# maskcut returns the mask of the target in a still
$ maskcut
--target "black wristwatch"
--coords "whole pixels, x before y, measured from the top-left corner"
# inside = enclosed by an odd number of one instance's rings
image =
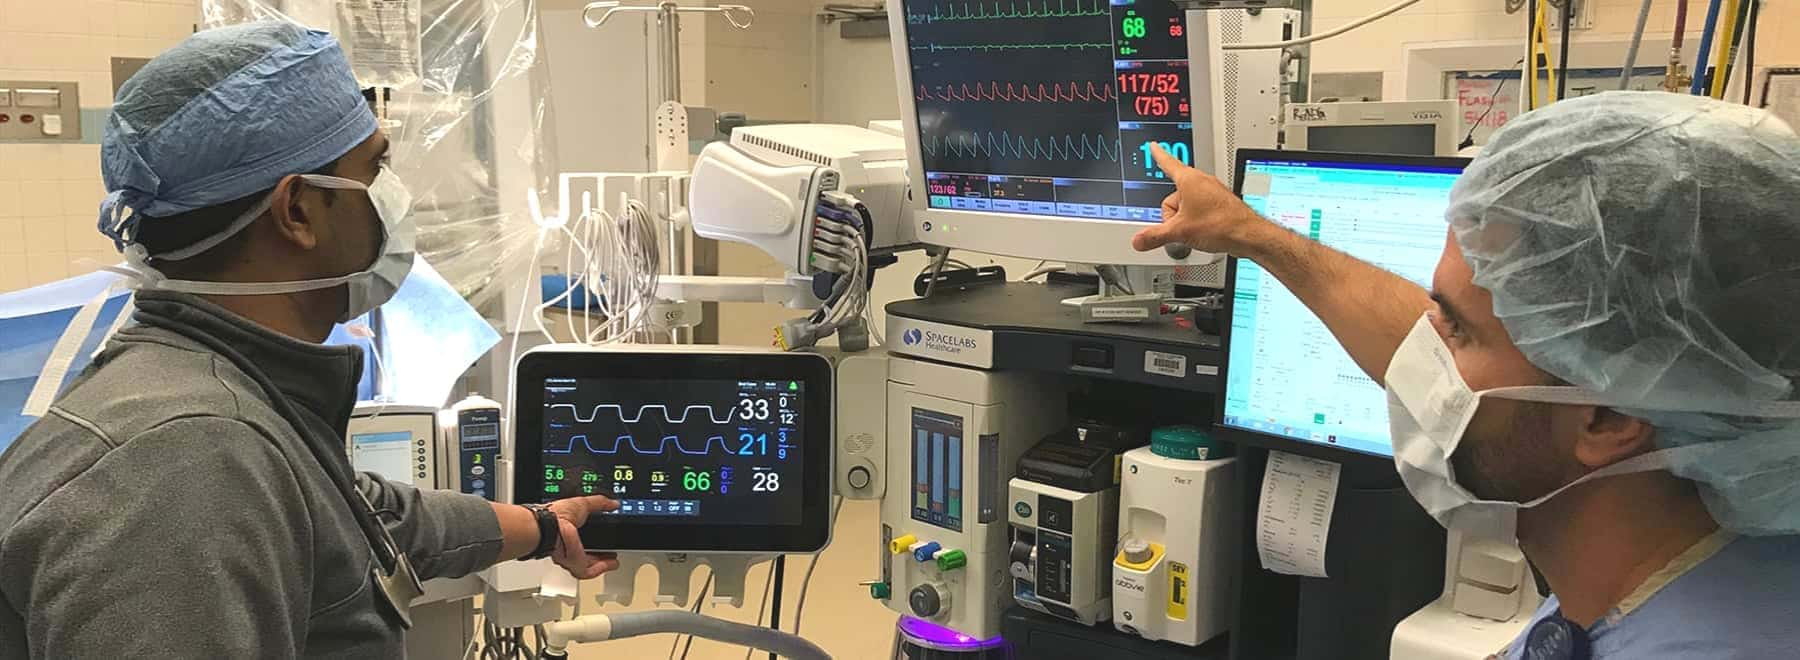
[[[560,538],[560,524],[558,516],[547,506],[542,504],[526,504],[525,507],[533,513],[539,529],[540,537],[537,545],[533,551],[520,558],[521,562],[539,559],[551,556]]]

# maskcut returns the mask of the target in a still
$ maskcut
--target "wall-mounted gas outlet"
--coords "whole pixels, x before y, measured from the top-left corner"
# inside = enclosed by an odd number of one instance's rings
[[[1570,25],[1571,30],[1585,30],[1592,29],[1595,24],[1595,7],[1598,3],[1592,0],[1561,0],[1561,2],[1553,2],[1547,17],[1546,27],[1550,30],[1553,42],[1557,41],[1561,28],[1562,2],[1573,2],[1573,19]]]
[[[0,143],[72,143],[82,141],[82,128],[78,84],[74,82],[9,81],[0,79]]]

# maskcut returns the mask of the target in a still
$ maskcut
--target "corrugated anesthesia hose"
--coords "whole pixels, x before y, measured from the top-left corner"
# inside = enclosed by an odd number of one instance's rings
[[[544,656],[548,658],[564,658],[570,644],[629,638],[648,634],[675,633],[750,647],[794,660],[831,660],[830,656],[816,645],[796,635],[778,630],[728,621],[702,615],[685,610],[658,610],[654,611],[585,616],[573,620],[553,622],[544,626],[546,634]]]

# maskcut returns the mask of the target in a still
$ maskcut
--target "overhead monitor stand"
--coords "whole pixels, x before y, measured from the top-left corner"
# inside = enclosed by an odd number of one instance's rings
[[[1444,531],[1416,505],[1400,482],[1390,460],[1219,429],[1220,438],[1238,443],[1244,545],[1240,549],[1236,622],[1229,636],[1230,659],[1386,657],[1395,625],[1436,598],[1443,589]],[[930,297],[896,301],[886,306],[888,350],[897,354],[982,369],[1043,372],[1135,383],[1211,397],[1220,394],[1221,340],[1217,335],[1178,325],[1173,316],[1138,324],[1084,324],[1077,309],[1062,302],[1092,290],[1083,284],[1005,282],[958,287],[938,287]],[[1272,573],[1261,568],[1255,543],[1255,523],[1263,475],[1271,449],[1343,463],[1326,562],[1329,578],[1302,578]],[[1100,637],[1118,633],[1066,623],[1037,620],[1038,626],[1075,626]],[[1212,403],[1196,395],[1192,404],[1199,409]],[[1203,646],[1195,657],[1226,657],[1206,653],[1211,645]]]

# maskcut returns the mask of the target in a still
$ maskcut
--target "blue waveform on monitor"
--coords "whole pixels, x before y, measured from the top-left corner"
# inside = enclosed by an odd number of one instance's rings
[[[1056,160],[1073,161],[1084,160],[1117,162],[1121,154],[1120,142],[1096,135],[1037,137],[1013,136],[1003,131],[997,135],[992,132],[944,137],[931,136],[921,142],[926,155],[968,158],[1007,158],[1031,160]]]
[[[715,424],[728,424],[732,419],[731,407],[727,407],[724,417],[718,416],[717,411],[713,406],[700,404],[687,406],[680,411],[680,417],[674,417],[669,407],[661,404],[654,404],[641,406],[634,417],[626,417],[622,406],[614,404],[603,404],[594,406],[587,418],[583,419],[579,414],[578,408],[573,404],[549,404],[547,410],[567,409],[577,423],[592,423],[598,418],[600,411],[609,409],[614,411],[620,421],[629,424],[639,423],[643,419],[645,412],[654,409],[661,410],[663,419],[672,424],[685,423],[693,410],[705,410],[707,418]]]
[[[733,454],[722,436],[714,436],[707,438],[700,450],[690,450],[682,444],[678,436],[663,436],[653,450],[647,451],[638,445],[637,441],[631,434],[615,437],[611,449],[605,450],[595,448],[586,435],[575,435],[570,437],[568,446],[562,449],[546,448],[545,452],[551,454],[572,454],[577,441],[592,454],[618,454],[623,446],[629,445],[633,453],[643,455],[659,455],[666,454],[669,446],[673,445],[679,453],[689,455],[708,455],[715,442],[728,455]]]

